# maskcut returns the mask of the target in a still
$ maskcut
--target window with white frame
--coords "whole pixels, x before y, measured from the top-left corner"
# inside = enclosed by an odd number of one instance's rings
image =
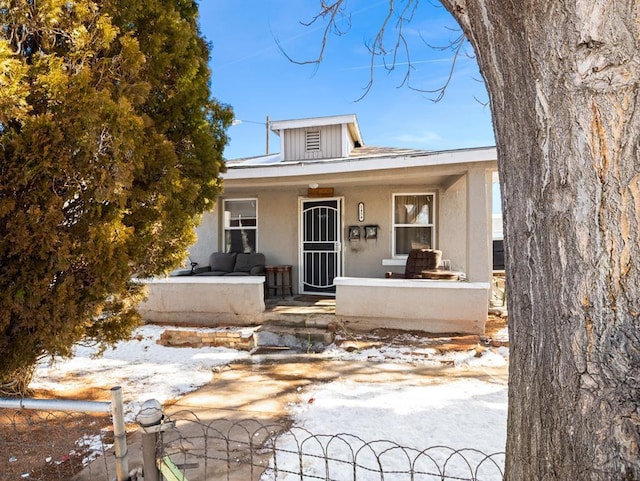
[[[224,230],[223,245],[224,252],[248,253],[252,253],[256,252],[257,246],[257,199],[253,198],[246,199],[227,199],[223,200],[223,226]]]
[[[393,195],[393,257],[400,257],[407,256],[410,250],[416,248],[435,248],[435,193],[400,193]]]

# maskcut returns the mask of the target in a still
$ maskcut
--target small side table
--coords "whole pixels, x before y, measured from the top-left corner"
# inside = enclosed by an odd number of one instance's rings
[[[279,265],[277,266],[265,266],[265,273],[266,279],[265,286],[267,297],[269,297],[272,290],[275,297],[278,293],[278,289],[281,289],[281,295],[283,299],[288,289],[289,296],[293,296],[292,283],[292,265]]]
[[[439,280],[459,280],[459,273],[457,272],[446,270],[422,270],[421,273],[422,278],[428,279]]]

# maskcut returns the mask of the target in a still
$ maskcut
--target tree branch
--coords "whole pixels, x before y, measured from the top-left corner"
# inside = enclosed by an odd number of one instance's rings
[[[306,27],[310,27],[317,23],[326,22],[323,32],[320,50],[318,54],[315,58],[307,60],[296,60],[287,53],[278,39],[275,39],[277,47],[290,62],[300,65],[304,65],[315,64],[317,69],[320,63],[322,62],[330,34],[341,36],[347,33],[351,25],[351,17],[345,11],[344,5],[345,0],[338,0],[334,2],[328,2],[321,0],[321,11],[317,14],[308,22],[299,22]],[[348,28],[344,30],[338,26],[338,20],[347,18]]]
[[[442,86],[432,90],[415,87],[411,85],[411,74],[415,69],[411,59],[409,43],[405,34],[405,27],[412,21],[419,6],[420,0],[389,0],[387,10],[375,37],[366,46],[370,54],[369,71],[369,80],[363,88],[363,94],[355,101],[360,101],[369,93],[375,82],[375,70],[377,66],[376,60],[381,57],[382,67],[388,72],[394,71],[402,64],[401,59],[406,59],[406,70],[398,88],[406,86],[412,90],[423,93],[436,94],[435,98],[430,100],[437,102],[443,98],[450,83],[458,60],[466,40],[462,33],[444,47],[437,47],[430,45],[421,37],[426,46],[438,50],[453,50],[454,56],[446,80]],[[347,33],[351,26],[351,17],[346,11],[346,0],[338,0],[332,1],[320,0],[320,10],[309,22],[299,22],[307,28],[319,23],[324,23],[319,52],[315,58],[304,60],[295,59],[288,53],[280,42],[276,38],[276,44],[285,57],[291,62],[300,65],[315,65],[316,72],[319,64],[323,61],[330,34],[341,36]],[[343,19],[347,19],[347,28],[342,28],[339,24]]]

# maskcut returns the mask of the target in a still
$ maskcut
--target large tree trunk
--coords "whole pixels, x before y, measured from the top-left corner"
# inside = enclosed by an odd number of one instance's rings
[[[509,481],[580,480],[640,480],[640,288],[640,180],[639,37],[640,4],[635,0],[512,1],[500,0],[444,0],[445,5],[461,23],[476,52],[489,92],[497,141],[504,210],[511,355],[506,477]]]

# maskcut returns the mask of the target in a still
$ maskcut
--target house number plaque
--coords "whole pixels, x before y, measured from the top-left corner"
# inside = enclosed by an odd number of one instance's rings
[[[358,205],[358,220],[359,222],[363,222],[365,218],[365,209],[364,204],[363,202],[359,202]]]

